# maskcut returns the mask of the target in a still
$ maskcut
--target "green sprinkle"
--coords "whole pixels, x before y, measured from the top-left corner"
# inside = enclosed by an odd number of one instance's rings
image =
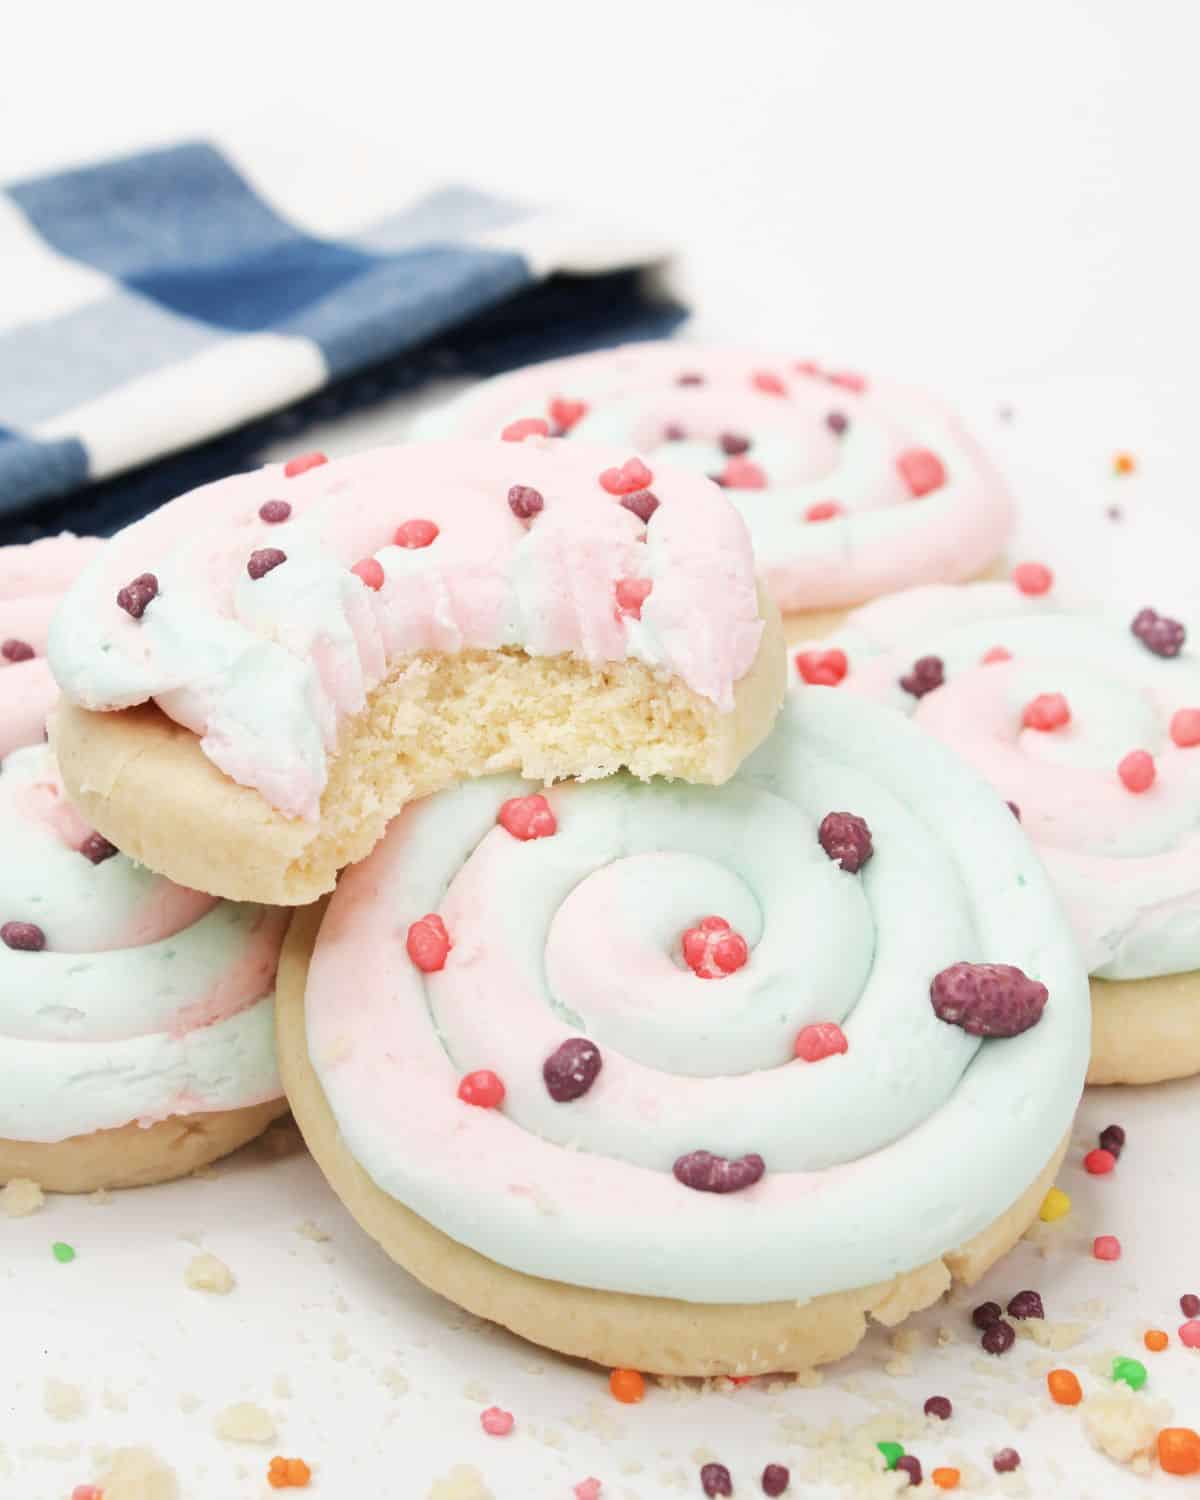
[[[1112,1378],[1114,1382],[1124,1382],[1133,1390],[1138,1391],[1145,1385],[1147,1378],[1147,1370],[1140,1361],[1127,1357],[1117,1356],[1112,1363]]]
[[[69,1263],[75,1259],[76,1251],[71,1245],[64,1242],[54,1242],[51,1247],[53,1255],[57,1261],[63,1264]]]
[[[888,1470],[894,1470],[899,1459],[905,1455],[905,1449],[901,1444],[889,1441],[880,1441],[876,1445],[883,1456]]]

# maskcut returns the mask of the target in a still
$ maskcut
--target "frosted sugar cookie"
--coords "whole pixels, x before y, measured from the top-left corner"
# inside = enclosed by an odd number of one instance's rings
[[[229,897],[298,904],[332,887],[338,869],[368,852],[403,803],[460,778],[514,767],[532,778],[599,777],[626,765],[636,773],[720,783],[767,732],[787,686],[777,611],[757,592],[747,531],[725,496],[701,478],[616,452],[537,439],[412,445],[326,463],[318,455],[223,481],[183,497],[118,535],[69,594],[51,632],[51,662],[67,700],[53,733],[66,784],[88,817],[121,847],[172,878]]]
[[[708,474],[723,486],[747,522],[761,573],[787,620],[789,640],[818,635],[838,624],[847,608],[915,584],[962,581],[985,573],[1001,554],[1012,526],[1013,507],[1000,475],[953,413],[929,395],[887,382],[761,351],[665,342],[637,344],[535,365],[490,380],[426,419],[425,432],[459,436],[492,436],[507,428],[533,425],[574,439],[631,445],[641,453]]]
[[[604,1364],[694,1376],[802,1369],[850,1351],[872,1318],[890,1325],[988,1268],[1031,1223],[1058,1163],[1087,1068],[1089,1017],[1087,980],[1038,857],[993,789],[937,743],[895,716],[851,696],[811,692],[786,710],[772,736],[732,780],[717,790],[616,777],[547,791],[509,775],[469,782],[407,808],[368,860],[346,872],[328,906],[296,914],[280,967],[280,1071],[312,1153],[350,1210],[395,1259],[435,1290],[535,1341]]]
[[[852,614],[843,631],[795,654],[796,681],[837,683],[898,708],[973,764],[1013,806],[1055,883],[1091,974],[1094,1014],[1091,1083],[1146,1083],[1200,1072],[1200,664],[1180,623],[1146,608],[1130,621],[1065,611],[1055,603],[1051,572],[1038,563],[1019,566],[1012,582],[912,590]]]
[[[286,913],[223,902],[174,885],[134,864],[91,828],[66,800],[48,746],[34,745],[11,753],[0,778],[0,1029],[0,1181],[29,1177],[48,1189],[67,1192],[142,1185],[181,1176],[249,1141],[285,1110],[275,1062],[272,994]]]

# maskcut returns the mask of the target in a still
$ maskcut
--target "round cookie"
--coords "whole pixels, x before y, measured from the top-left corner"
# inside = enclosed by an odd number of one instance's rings
[[[332,887],[339,868],[365,855],[405,802],[457,780],[512,767],[533,778],[600,777],[626,765],[638,775],[721,783],[768,731],[787,685],[778,611],[758,591],[746,528],[725,497],[703,479],[609,450],[525,440],[408,445],[328,463],[318,456],[222,481],[183,497],[118,535],[65,599],[51,634],[51,662],[66,699],[52,731],[66,784],[88,818],[124,849],[174,879],[231,898],[299,904]]]
[[[433,1289],[539,1343],[601,1363],[690,1376],[802,1369],[849,1352],[872,1318],[891,1324],[939,1297],[954,1278],[973,1283],[1025,1231],[1055,1171],[1084,1079],[1089,1028],[1086,979],[1037,857],[991,788],[926,736],[855,698],[815,693],[786,709],[774,734],[729,783],[715,791],[619,777],[545,792],[513,776],[479,779],[408,807],[369,859],[345,873],[327,909],[296,914],[280,967],[280,1067],[299,1126],[336,1192],[387,1252]]]
[[[11,753],[0,776],[0,832],[5,854],[0,870],[0,1179],[32,1178],[49,1190],[68,1192],[143,1185],[184,1175],[251,1140],[288,1107],[281,1095],[273,1038],[273,987],[287,913],[224,902],[168,883],[115,850],[88,825],[67,801],[48,746],[35,745]]]
[[[761,351],[666,342],[635,344],[535,365],[487,381],[429,416],[418,430],[428,435],[491,436],[522,418],[574,439],[631,445],[640,452],[708,474],[723,485],[747,522],[761,573],[786,619],[789,640],[818,636],[838,626],[847,609],[898,589],[924,583],[955,582],[985,575],[1002,552],[1013,524],[1014,508],[999,473],[952,412],[930,396],[899,385]]]
[[[101,547],[101,540],[64,533],[28,544],[0,547],[0,759],[14,749],[43,740],[47,715],[58,694],[45,656],[50,619],[61,595]]]
[[[842,632],[793,657],[794,681],[824,681],[898,708],[969,761],[1018,812],[1059,893],[1092,979],[1094,1022],[1090,1083],[1148,1083],[1200,1072],[1200,659],[1189,648],[1184,627],[1147,609],[1133,622],[1062,610],[1055,601],[1049,570],[1026,564],[1013,575],[1038,592],[998,583],[908,591],[855,612]]]

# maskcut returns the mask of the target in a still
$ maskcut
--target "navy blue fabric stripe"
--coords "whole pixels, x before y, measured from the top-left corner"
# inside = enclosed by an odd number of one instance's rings
[[[5,518],[9,512],[51,496],[77,489],[86,482],[88,475],[88,459],[82,444],[74,438],[41,441],[19,433],[0,428],[0,537],[5,529]]]

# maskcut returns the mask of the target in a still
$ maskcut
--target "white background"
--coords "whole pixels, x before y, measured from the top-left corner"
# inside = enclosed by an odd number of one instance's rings
[[[667,231],[686,249],[677,275],[698,310],[691,334],[751,340],[925,381],[960,399],[1013,476],[1025,512],[1019,554],[1047,556],[1074,594],[1192,612],[1200,595],[1196,538],[1197,156],[1196,8],[1179,3],[716,3],[555,3],[287,6],[20,5],[7,19],[0,110],[0,179],[185,136],[217,135],[328,184],[329,222],[336,222],[339,175],[371,176],[386,210],[393,182],[444,174],[531,198],[579,201],[594,215]],[[0,1465],[3,1500],[61,1500],[94,1472],[91,1445],[151,1442],[178,1467],[184,1500],[259,1500],[270,1453],[301,1454],[316,1466],[315,1494],[335,1500],[417,1500],[456,1462],[478,1463],[499,1500],[570,1500],[571,1485],[591,1473],[605,1480],[604,1500],[699,1494],[696,1449],[727,1462],[744,1497],[768,1460],[804,1467],[804,1447],[780,1421],[859,1423],[888,1400],[912,1413],[935,1390],[956,1398],[956,1422],[909,1444],[927,1465],[962,1458],[988,1471],[988,1452],[1007,1442],[1021,1449],[1034,1496],[1189,1494],[1196,1482],[1128,1477],[1088,1449],[1077,1414],[1048,1408],[1029,1344],[981,1374],[962,1308],[935,1309],[920,1326],[952,1325],[964,1343],[917,1354],[912,1378],[885,1375],[880,1341],[816,1390],[745,1390],[683,1402],[658,1389],[636,1410],[611,1403],[603,1378],[471,1325],[398,1274],[348,1221],[304,1157],[269,1164],[254,1156],[210,1180],[124,1196],[106,1208],[61,1198],[35,1219],[0,1223],[1,1435],[13,1472]],[[1131,1143],[1113,1180],[1085,1180],[1075,1150],[1062,1178],[1077,1206],[1046,1261],[1026,1245],[989,1280],[988,1292],[1040,1286],[1055,1320],[1084,1315],[1086,1341],[1059,1358],[1099,1391],[1090,1363],[1110,1349],[1137,1355],[1144,1326],[1176,1327],[1178,1293],[1200,1289],[1195,1161],[1200,1085],[1129,1095],[1108,1091],[1086,1101],[1082,1136],[1118,1118]],[[267,1449],[232,1449],[210,1435],[214,1412],[240,1398],[274,1410],[281,1436]],[[1145,1359],[1180,1423],[1200,1427],[1200,1364],[1177,1348]],[[196,1233],[238,1273],[238,1290],[223,1300],[185,1290],[182,1275]],[[42,1413],[42,1382],[49,1374],[81,1385],[88,1410],[68,1426]],[[319,437],[334,452],[394,430],[405,414],[384,412]],[[511,1439],[485,1439],[476,1413],[494,1400],[517,1415]],[[1124,1261],[1103,1267],[1085,1253],[1099,1231],[1123,1237]],[[1116,481],[1109,464],[1118,447],[1138,454],[1138,476]],[[79,1259],[64,1268],[48,1254],[52,1239],[74,1242]],[[322,1245],[293,1232],[307,1218],[333,1233]],[[409,1393],[393,1396],[386,1370],[403,1371]],[[1014,1428],[1013,1403],[1034,1414],[1029,1430]],[[272,1394],[278,1372],[290,1372],[291,1398]],[[857,1392],[835,1382],[859,1372]]]

